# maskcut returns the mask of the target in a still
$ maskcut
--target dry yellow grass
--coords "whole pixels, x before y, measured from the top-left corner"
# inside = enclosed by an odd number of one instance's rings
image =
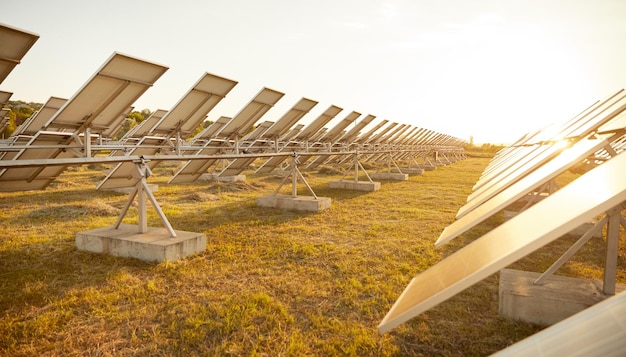
[[[376,330],[377,325],[413,276],[433,265],[502,221],[498,215],[439,250],[432,246],[441,232],[454,218],[489,159],[471,158],[401,182],[384,182],[380,191],[369,193],[328,189],[328,182],[341,176],[333,172],[307,174],[317,195],[333,198],[332,208],[318,214],[290,212],[256,207],[256,197],[274,192],[281,178],[249,175],[246,183],[227,184],[205,183],[166,185],[170,168],[157,169],[150,182],[160,184],[156,196],[174,228],[205,233],[209,239],[205,252],[179,261],[156,264],[77,251],[73,240],[76,232],[113,224],[127,197],[121,194],[95,191],[95,183],[103,176],[97,168],[71,169],[50,188],[41,192],[0,193],[0,355],[88,355],[109,356],[132,355],[355,355],[487,355],[540,330],[539,328],[497,316],[497,276],[491,277],[381,337]],[[596,278],[602,273],[601,240],[594,240],[564,268],[565,274]],[[573,240],[566,237],[515,264],[516,268],[539,271],[552,263]],[[149,225],[161,226],[158,217],[151,212]],[[626,282],[626,272],[620,267],[618,279]],[[131,223],[136,219],[133,211],[125,221]]]

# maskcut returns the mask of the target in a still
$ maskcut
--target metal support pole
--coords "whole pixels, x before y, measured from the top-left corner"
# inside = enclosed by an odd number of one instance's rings
[[[295,153],[292,158],[292,169],[291,173],[292,179],[292,196],[293,198],[297,197],[297,180],[298,176],[297,167],[297,159],[295,155]]]
[[[147,233],[148,229],[147,221],[147,199],[150,199],[153,206],[169,233],[171,237],[176,237],[176,233],[167,219],[147,184],[146,180],[151,174],[150,168],[146,165],[143,159],[141,161],[135,163],[136,170],[135,175],[137,181],[133,190],[130,194],[128,199],[114,227],[117,230],[136,196],[138,199],[138,233],[142,234]]]
[[[86,158],[91,157],[91,131],[90,127],[86,127],[84,133],[84,148],[85,152],[84,154]]]
[[[354,182],[358,182],[358,178],[359,162],[359,156],[358,151],[356,151],[354,157]]]
[[[607,212],[608,217],[607,230],[607,245],[605,266],[603,284],[603,292],[608,295],[615,295],[618,251],[620,222],[621,220],[621,211],[622,207],[621,205]]]
[[[146,179],[143,176],[137,183],[138,197],[137,195],[138,203],[138,232],[142,234],[148,232],[147,217],[146,196],[144,186],[143,188],[142,181]],[[138,167],[139,171],[142,169]]]
[[[539,277],[532,284],[539,285],[543,285],[547,279],[551,276],[566,262],[592,238],[596,232],[600,231],[604,225],[608,222],[608,217],[606,216],[594,224],[594,226],[590,229],[571,247],[547,270]]]

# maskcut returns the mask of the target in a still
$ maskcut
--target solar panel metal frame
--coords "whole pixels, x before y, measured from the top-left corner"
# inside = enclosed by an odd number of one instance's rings
[[[487,200],[528,174],[554,157],[558,151],[558,146],[553,145],[541,145],[537,146],[537,150],[530,150],[529,154],[525,155],[504,170],[500,171],[485,184],[468,196],[468,203],[459,210],[457,217],[458,219]],[[575,137],[581,138],[590,134],[595,130],[610,121],[626,109],[626,95],[615,97],[616,101],[607,101],[603,103],[591,112],[596,114],[585,120],[586,116],[582,117],[582,124],[580,119],[567,126],[566,130],[558,133],[569,138],[571,133],[576,133]]]
[[[16,191],[41,190],[48,186],[61,172],[65,170],[66,166],[51,166],[49,167],[42,166],[38,167],[14,168],[8,168],[0,170],[0,190],[5,192]],[[8,160],[40,160],[54,158],[67,158],[76,157],[76,153],[72,150],[54,149],[41,149],[36,146],[65,146],[74,139],[73,133],[66,133],[39,131],[33,137],[28,137],[26,143],[27,149],[22,149],[15,154],[5,158]]]
[[[306,98],[302,98],[271,127],[268,131],[263,134],[263,138],[275,140],[276,139],[287,132],[289,128],[290,128],[303,118],[306,114],[318,104],[318,102]]]
[[[554,130],[541,130],[531,137],[526,140],[522,145],[540,145],[546,142],[550,143],[567,138],[580,138],[585,137],[594,130],[610,120],[626,108],[626,95],[623,94],[624,90],[620,90],[605,100],[597,102],[561,125],[555,126]],[[500,156],[498,160],[489,166],[473,188],[475,192],[479,190],[487,184],[493,185],[493,179],[500,179],[504,171],[510,172],[515,170],[515,166],[520,164],[520,159],[512,160],[509,155],[505,156]],[[619,102],[624,102],[623,104],[612,111],[603,116],[606,111],[616,106]],[[514,154],[520,150],[513,150]]]
[[[508,206],[530,193],[535,189],[541,186],[596,152],[596,151],[610,143],[603,139],[591,139],[580,141],[571,147],[568,148],[547,163],[510,186],[482,204],[470,212],[446,227],[434,245],[438,247],[448,242],[474,227]]]
[[[112,169],[108,173],[105,178],[98,183],[96,187],[97,190],[106,189],[125,188],[134,186],[138,179],[134,175],[136,168],[135,163],[131,162],[120,162]],[[160,149],[155,149],[154,146],[163,146],[164,140],[168,140],[167,138],[151,136],[146,136],[142,138],[132,150],[123,154],[126,156],[136,156],[141,157],[143,156],[154,155],[160,151]],[[145,165],[151,169],[152,169],[159,163],[156,161],[150,161]]]
[[[13,94],[12,92],[0,91],[0,107],[3,106],[8,103],[10,99]]]
[[[43,127],[66,128],[74,132],[82,132],[89,127],[94,133],[109,130],[113,124],[119,120],[120,115],[128,108],[167,71],[168,67],[149,62],[115,52],[109,58],[104,64],[79,90]]]
[[[238,82],[208,73],[204,73],[198,80],[179,100],[149,131],[147,135],[155,135],[172,136],[176,133],[180,134],[181,138],[187,138],[200,124],[211,110],[236,86]]]
[[[26,121],[16,128],[15,132],[11,135],[35,135],[38,131],[42,130],[51,117],[69,100],[67,99],[53,96],[48,99],[39,110],[35,113]]]
[[[312,139],[312,136],[323,131],[322,127],[332,120],[336,115],[340,113],[343,109],[334,105],[331,105],[312,122],[303,129],[293,140],[293,141],[284,146],[281,150],[295,150],[296,148],[301,147],[301,143],[304,142],[306,147],[308,142]],[[288,158],[284,156],[275,156],[265,161],[256,171],[257,174],[270,173]]]
[[[343,109],[335,105],[331,105],[321,114],[312,122],[304,128],[300,134],[296,137],[296,141],[297,140],[309,141],[311,137],[321,130],[323,126],[327,124],[339,114]]]
[[[370,140],[379,129],[388,123],[388,119],[383,119],[385,120],[382,120],[367,132],[363,134],[358,136],[355,140],[356,143],[358,143],[362,144]]]
[[[268,88],[264,88],[245,106],[239,111],[227,125],[222,128],[218,134],[219,137],[230,138],[232,139],[241,136],[250,128],[285,95],[285,94]]]
[[[257,144],[260,139],[269,140],[274,140],[297,122],[313,108],[318,102],[306,98],[302,98],[286,113],[275,123],[265,130],[264,130],[255,137],[247,136],[242,140],[255,140],[247,146],[246,151],[250,152],[252,150],[256,152],[274,149],[268,145],[261,149],[252,147]],[[218,176],[225,177],[237,175],[247,168],[256,158],[252,157],[250,158],[243,158],[232,161]],[[264,144],[271,144],[268,141]]]
[[[566,234],[579,225],[623,203],[626,199],[626,158],[625,151],[605,163],[587,172],[568,185],[454,253],[439,263],[413,278],[378,326],[379,333],[384,333],[392,329],[451,297],[514,262]]]
[[[38,34],[30,32],[0,23],[0,43],[3,43],[0,47],[0,85],[6,79],[13,70],[21,61],[26,54],[32,47],[39,38]]]
[[[353,143],[356,139],[360,133],[360,131],[373,121],[377,117],[373,115],[369,114],[367,116],[355,124],[355,125],[338,140],[344,144],[349,145]]]
[[[344,129],[357,120],[357,118],[361,116],[361,113],[353,111],[345,117],[331,129],[322,137],[318,140],[321,142],[326,142],[333,143],[337,141],[341,136]]]
[[[225,116],[221,116],[217,120],[195,136],[192,140],[192,143],[199,141],[209,140],[215,137],[218,132],[227,124],[233,119]]]
[[[29,148],[20,150],[11,160],[64,158],[75,157],[79,154],[74,150],[52,149],[51,150],[38,148],[38,146],[63,145],[68,145],[78,137],[83,134],[83,130],[89,128],[96,123],[97,127],[107,122],[118,119],[121,112],[117,112],[117,108],[127,108],[157,80],[167,69],[166,67],[117,53],[113,53],[100,69],[85,83],[81,89],[56,112],[44,126],[65,127],[75,129],[65,133],[40,131],[36,133],[28,144]],[[45,189],[59,174],[65,170],[66,166],[56,166],[54,167],[42,167],[25,170],[14,168],[6,169],[0,172],[0,181],[15,182],[24,181],[22,190]],[[81,140],[91,142],[92,136],[88,131]],[[74,115],[79,115],[71,121],[64,119]],[[88,109],[90,105],[94,105],[97,109]],[[85,152],[81,155],[89,155],[94,154]],[[5,182],[4,187],[10,187]],[[141,72],[147,70],[145,74]]]
[[[161,109],[157,109],[141,122],[133,128],[126,133],[122,139],[123,142],[131,138],[139,139],[147,135],[154,125],[159,121],[167,114],[167,110]]]

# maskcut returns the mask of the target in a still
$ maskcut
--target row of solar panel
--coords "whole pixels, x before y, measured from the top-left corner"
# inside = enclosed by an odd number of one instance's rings
[[[626,206],[626,93],[621,90],[604,100],[595,103],[573,118],[558,126],[526,134],[512,145],[500,151],[492,160],[475,185],[464,206],[459,209],[455,221],[445,228],[435,244],[440,246],[461,235],[524,198],[530,198],[530,203],[514,217],[459,250],[439,263],[414,277],[380,324],[379,331],[383,333],[443,302],[456,294],[524,257],[600,215],[623,212]],[[574,322],[564,321],[534,337],[502,352],[503,355],[553,356],[570,355],[623,355],[626,351],[626,326],[619,314],[626,308],[625,296],[621,294],[592,309],[598,312],[585,312],[573,318]],[[617,261],[617,249],[607,249],[603,292],[610,295],[615,293]],[[567,185],[555,191],[554,178],[574,167],[585,169],[585,173]],[[619,228],[607,228],[607,244],[617,247]],[[564,255],[541,279],[547,279],[570,255]],[[616,224],[626,227],[626,220],[620,216]],[[533,199],[550,194],[541,200]]]
[[[205,73],[169,111],[158,110],[116,142],[111,139],[118,134],[126,117],[133,109],[132,104],[167,71],[166,67],[115,52],[70,99],[51,97],[38,112],[18,127],[12,135],[0,145],[0,191],[44,189],[66,168],[51,161],[72,158],[90,158],[104,150],[112,151],[111,157],[136,157],[174,153],[186,162],[169,182],[193,182],[218,161],[218,156],[212,159],[200,158],[208,155],[239,154],[245,153],[248,157],[236,158],[220,173],[221,177],[240,174],[262,153],[299,152],[301,164],[312,159],[307,168],[313,168],[326,163],[337,163],[345,159],[320,154],[358,149],[367,154],[361,160],[374,162],[384,157],[382,150],[394,150],[396,158],[420,156],[425,157],[433,150],[441,151],[443,160],[453,161],[463,157],[463,140],[429,130],[383,120],[366,133],[360,132],[376,118],[370,114],[356,124],[361,114],[353,111],[330,130],[324,127],[343,110],[333,105],[307,126],[296,124],[318,103],[304,97],[276,122],[266,121],[257,124],[261,117],[281,99],[285,94],[265,87],[233,118],[223,117],[193,137],[193,133],[217,104],[236,86],[237,82],[211,74]],[[39,37],[4,25],[0,27],[1,47],[10,49],[3,64],[4,78]],[[121,161],[97,187],[99,188],[129,187],[134,184],[131,173],[134,169],[133,162]],[[271,172],[285,160],[286,155],[277,155],[266,160],[256,172],[263,173]],[[33,164],[29,167],[17,166],[16,161],[30,160]],[[148,164],[152,169],[160,161],[154,160]],[[351,129],[346,130],[351,123],[356,123]]]

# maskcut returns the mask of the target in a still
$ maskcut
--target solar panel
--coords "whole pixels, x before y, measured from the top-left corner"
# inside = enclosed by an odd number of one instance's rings
[[[274,140],[281,136],[290,128],[294,125],[312,109],[318,104],[318,102],[305,98],[303,98],[297,103],[286,113],[265,133],[263,135],[264,138]]]
[[[319,141],[333,143],[337,141],[341,136],[345,128],[346,128],[358,118],[362,114],[355,111],[353,111],[338,123],[323,136]]]
[[[43,127],[48,128],[63,128],[75,132],[82,132],[89,127],[93,133],[100,133],[110,129],[123,113],[158,79],[167,71],[167,67],[148,62],[115,52],[105,63],[87,82]]]
[[[322,127],[332,120],[337,114],[344,109],[331,105],[311,123],[305,128],[294,138],[294,142],[289,143],[280,150],[293,150],[301,146],[300,141],[304,141],[306,145],[311,139],[313,135],[322,131]],[[288,158],[284,156],[275,156],[264,162],[256,171],[257,174],[270,173]]]
[[[231,121],[218,133],[218,136],[226,138],[233,138],[241,136],[250,128],[274,105],[283,97],[284,93],[279,92],[268,88],[263,88],[239,113],[235,115]]]
[[[167,110],[157,109],[141,122],[137,125],[128,131],[121,140],[123,142],[127,141],[130,138],[134,138],[139,139],[147,135],[154,125],[158,122],[167,114]]]
[[[214,138],[219,131],[229,122],[233,119],[229,117],[221,116],[221,117],[202,131],[192,140],[192,144],[199,140],[208,140]]]
[[[626,315],[626,291],[617,295],[608,298],[584,310],[492,355],[494,357],[503,357],[512,356],[521,357],[525,356],[532,357],[590,356],[619,357],[626,355],[626,325],[623,320]]]
[[[208,112],[216,106],[237,83],[233,81],[207,73],[205,73],[179,101],[155,123],[148,132],[149,136],[145,136],[138,141],[137,147],[125,154],[140,156],[153,155],[161,151],[158,146],[166,146],[175,135],[179,135],[183,140],[205,119]],[[135,179],[132,174],[136,171],[135,164],[131,162],[119,163],[97,186],[98,189],[106,189],[128,187],[135,186]],[[152,161],[147,163],[148,168],[154,168],[159,162]]]
[[[387,133],[398,125],[398,123],[394,122],[391,123],[381,130],[373,137],[369,140],[368,140],[364,143],[371,144],[375,144],[380,142],[381,140]]]
[[[150,129],[148,135],[152,135],[173,136],[175,132],[180,134],[181,138],[187,138],[200,124],[204,120],[206,116],[235,86],[237,82],[211,74],[205,73],[181,99]]]
[[[217,134],[226,124],[232,120],[231,118],[222,116],[216,121],[196,136],[192,141],[190,147],[183,147],[187,154],[198,155],[213,155],[217,154],[222,150],[218,147],[210,146]],[[167,183],[178,183],[193,182],[206,172],[208,168],[212,166],[217,160],[215,159],[207,160],[191,160],[185,163],[173,176]]]
[[[54,97],[50,97],[42,107],[27,120],[19,126],[13,134],[13,136],[20,135],[33,135],[42,130],[44,126],[50,119],[68,100],[63,98]]]
[[[89,128],[96,128],[100,130],[108,130],[105,124],[110,124],[119,119],[119,115],[126,109],[165,72],[167,68],[120,54],[114,53],[77,93],[56,112],[52,116],[44,126],[67,129],[67,133],[38,131],[27,144],[28,148],[20,150],[17,154],[11,157],[12,160],[27,160],[78,157],[92,155],[87,149],[83,153],[76,147],[69,149],[68,145],[84,145],[83,148],[89,148],[93,137],[84,135],[83,130]],[[0,173],[1,190],[26,190],[45,189],[66,167],[58,164],[58,166],[31,168],[7,168]],[[50,146],[65,146],[65,148],[50,148]]]
[[[279,138],[279,141],[288,142],[291,140],[301,132],[304,127],[304,124],[298,124],[287,132],[285,135]]]
[[[8,103],[13,93],[4,91],[0,91],[0,107],[1,107]]]
[[[0,84],[5,80],[12,71],[21,61],[25,55],[39,38],[38,34],[32,33],[0,23]]]
[[[332,105],[328,108],[303,130],[295,139],[298,140],[310,141],[310,139],[313,135],[321,130],[324,125],[325,125],[338,115],[343,109],[336,106]]]
[[[413,278],[379,325],[379,332],[383,333],[416,316],[451,297],[510,264],[566,234],[579,225],[619,205],[626,200],[626,153],[622,153],[605,163],[589,171],[568,185],[454,253],[439,263]]]
[[[373,136],[375,132],[376,132],[382,127],[389,122],[387,121],[389,120],[384,119],[366,133],[359,136],[355,141],[356,142],[361,143],[365,143],[369,141]]]
[[[243,138],[251,141],[245,149],[247,153],[257,152],[261,152],[274,149],[278,152],[277,141],[273,148],[267,140],[275,140],[283,133],[292,126],[312,109],[318,102],[303,98],[297,103],[275,123],[274,123],[267,129],[260,132],[257,136],[253,137],[250,135]],[[239,174],[255,161],[255,157],[249,158],[239,158],[230,163],[227,168],[222,171],[219,175],[221,177],[233,176]],[[260,139],[264,139],[263,147],[254,147],[260,143]]]
[[[534,148],[541,148],[538,150],[518,149],[496,161],[497,165],[491,165],[485,172],[477,182],[474,187],[474,192],[468,197],[470,199],[486,186],[499,184],[498,181],[504,177],[509,176],[516,171],[518,166],[524,164],[529,160],[531,160],[544,149],[548,147],[541,144],[554,142],[565,138],[571,138],[578,140],[587,136],[596,129],[612,119],[626,109],[626,95],[621,90],[608,98],[591,106],[570,120],[559,126],[555,126],[552,130],[542,130],[527,140],[523,145],[535,145]],[[511,159],[512,155],[517,155],[518,159]]]
[[[204,174],[213,165],[219,160],[216,159],[208,159],[204,160],[191,160],[185,163],[174,175],[167,183],[179,183],[194,182]],[[201,149],[197,153],[197,155],[214,155],[219,153],[221,149],[213,147],[206,147]]]
[[[364,128],[376,118],[375,115],[368,115],[360,121],[338,140],[347,145],[352,144],[363,128]]]
[[[347,132],[340,137],[338,141],[334,146],[338,146],[345,150],[349,149],[350,145],[354,144],[357,137],[362,129],[372,122],[376,117],[372,115],[368,115],[357,123]],[[313,163],[308,166],[309,168],[313,168],[319,165],[326,164],[334,164],[350,158],[346,157],[336,156],[328,156],[324,157],[320,156]]]
[[[0,108],[0,133],[1,133],[5,130],[9,123],[9,119],[8,114],[10,111],[10,109],[6,108]]]
[[[6,192],[17,191],[38,190],[43,189],[49,185],[65,168],[65,166],[53,166],[45,167],[8,168],[0,170],[0,191]],[[40,131],[26,141],[27,149],[23,149],[13,155],[7,155],[2,158],[3,160],[27,160],[76,157],[76,153],[71,150],[53,149],[45,146],[66,146],[74,139],[72,133],[66,133],[48,132]],[[42,146],[47,148],[37,148],[37,146]]]
[[[344,135],[344,129],[356,120],[361,114],[355,111],[354,111],[349,114],[321,137],[315,140],[319,142],[309,148],[309,152],[322,151],[329,151],[333,144],[335,144],[342,135]],[[298,157],[299,164],[304,164],[315,155],[304,154]],[[313,168],[319,164],[319,161],[314,161],[309,168]],[[321,160],[325,160],[327,157],[317,157]]]
[[[584,140],[565,150],[549,162],[507,188],[487,201],[445,228],[435,244],[436,246],[440,246],[455,238],[484,221],[496,213],[530,193],[535,189],[548,182],[566,170],[572,167],[604,146],[609,144],[604,140]]]
[[[510,165],[502,165],[506,167],[492,173],[485,183],[468,196],[468,203],[460,209],[457,218],[461,217],[469,211],[520,179],[554,157],[560,149],[559,145],[538,145],[517,150],[515,155],[509,155]],[[567,125],[566,129],[560,132],[558,136],[582,138],[588,135],[626,110],[626,95],[620,95],[602,103],[593,109],[590,113]]]

